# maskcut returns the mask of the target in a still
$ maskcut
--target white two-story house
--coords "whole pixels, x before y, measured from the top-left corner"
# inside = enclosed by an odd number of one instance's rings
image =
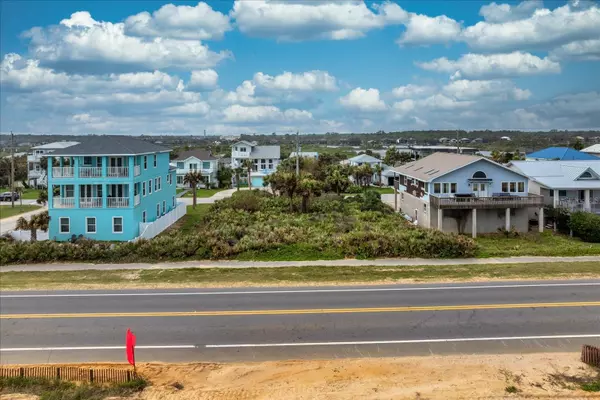
[[[240,141],[232,145],[231,161],[231,165],[234,169],[243,166],[245,160],[252,160],[253,165],[251,175],[251,184],[253,188],[262,187],[264,177],[274,172],[277,168],[280,162],[280,146],[275,145],[259,146],[256,142]],[[247,175],[243,174],[241,180]]]
[[[218,185],[217,173],[218,171],[218,161],[209,151],[197,149],[195,150],[183,151],[176,159],[172,160],[176,167],[176,183],[179,188],[185,186],[184,182],[184,178],[187,173],[193,171],[199,171],[206,179],[205,184],[209,187]]]
[[[42,159],[57,150],[65,149],[80,143],[72,141],[63,141],[57,142],[49,143],[32,147],[31,155],[30,153],[27,157],[28,175],[28,185],[35,187],[47,187],[47,165],[42,165]]]

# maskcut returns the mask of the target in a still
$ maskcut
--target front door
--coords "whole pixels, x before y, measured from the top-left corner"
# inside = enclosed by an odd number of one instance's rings
[[[477,197],[488,197],[487,188],[487,184],[485,183],[475,182],[473,183],[472,184],[473,190],[473,194]]]

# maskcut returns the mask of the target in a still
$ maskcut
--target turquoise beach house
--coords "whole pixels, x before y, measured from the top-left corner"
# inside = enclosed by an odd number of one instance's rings
[[[185,205],[177,203],[176,194],[175,169],[169,166],[170,149],[137,138],[121,136],[91,136],[80,140],[75,145],[53,152],[48,161],[48,198],[50,221],[49,240],[65,241],[79,236],[102,241],[127,241],[155,236],[185,214]]]

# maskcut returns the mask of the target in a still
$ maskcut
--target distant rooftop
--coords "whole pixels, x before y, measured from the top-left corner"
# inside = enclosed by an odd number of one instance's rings
[[[79,156],[83,155],[90,156],[98,156],[102,155],[115,156],[135,155],[162,152],[170,152],[169,148],[140,139],[129,136],[117,136],[107,135],[105,136],[89,136],[81,138],[81,142],[67,148],[60,149],[51,154],[55,156]]]
[[[446,174],[450,172],[480,160],[486,160],[485,158],[478,156],[450,153],[438,152],[413,162],[408,163],[393,169],[398,173],[402,175],[406,175],[420,180],[426,182]]]
[[[379,163],[383,162],[380,159],[370,156],[366,154],[362,154],[348,159],[347,161],[349,162],[362,163]]]
[[[39,150],[47,150],[62,149],[70,147],[79,144],[79,142],[73,141],[61,141],[57,142],[54,142],[36,146],[33,146],[32,149]]]
[[[181,152],[175,160],[178,161],[183,161],[191,157],[195,157],[199,160],[205,161],[212,160],[216,160],[209,151],[200,149],[196,149],[192,150],[186,151]]]
[[[581,152],[588,153],[596,154],[600,154],[600,144],[594,144],[594,145],[587,147],[581,150]]]
[[[559,160],[563,161],[574,160],[598,160],[599,158],[590,154],[566,147],[550,147],[545,149],[534,152],[526,155],[527,160],[528,159]]]
[[[508,165],[513,169],[519,171],[527,176],[532,180],[550,189],[600,189],[600,159],[596,158],[596,160],[560,161],[559,160],[549,161],[513,161]],[[590,172],[591,177],[585,178],[581,176],[586,172]]]

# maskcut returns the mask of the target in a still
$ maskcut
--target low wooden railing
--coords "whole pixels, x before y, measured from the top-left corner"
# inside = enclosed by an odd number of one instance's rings
[[[121,383],[130,381],[138,377],[134,371],[126,369],[104,368],[84,368],[65,366],[42,366],[20,367],[4,366],[0,368],[0,377],[17,377],[42,378],[54,380],[55,379],[67,381],[101,383]]]
[[[481,197],[437,197],[430,194],[430,202],[431,206],[440,209],[474,209],[513,208],[536,207],[542,207],[544,204],[543,196],[533,194],[529,194],[525,196],[503,196]]]

